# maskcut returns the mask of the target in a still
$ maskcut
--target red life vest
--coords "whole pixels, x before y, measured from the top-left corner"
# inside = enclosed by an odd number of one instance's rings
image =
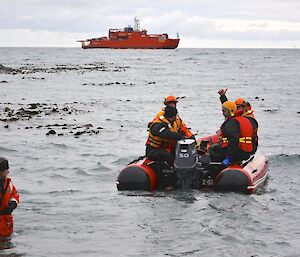
[[[252,110],[249,110],[243,114],[242,117],[251,118],[256,122],[257,126],[258,126],[257,120],[256,119]],[[257,147],[258,144],[258,127],[254,129],[253,134],[253,141],[254,141]]]
[[[240,129],[240,134],[238,147],[242,150],[246,152],[252,152],[253,148],[252,140],[254,133],[254,131],[251,122],[246,118],[239,116],[231,118],[234,119],[239,123]],[[221,143],[221,147],[223,148],[228,147],[229,143],[227,137],[224,137],[224,134],[222,130],[221,133],[222,138]]]

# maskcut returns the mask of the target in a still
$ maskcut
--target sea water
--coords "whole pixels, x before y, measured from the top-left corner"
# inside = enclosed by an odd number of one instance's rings
[[[299,139],[300,115],[300,49],[187,49],[165,50],[129,50],[62,48],[0,48],[0,133],[1,137],[0,156],[6,157],[10,163],[10,175],[21,196],[20,204],[14,212],[14,233],[10,239],[1,241],[0,256],[73,256],[131,256],[221,256],[299,256],[300,227],[299,223],[300,149]],[[251,103],[259,124],[259,148],[270,160],[269,177],[267,185],[252,195],[196,191],[151,192],[117,192],[115,181],[121,169],[134,159],[144,154],[148,123],[163,106],[163,98],[169,94],[179,97],[178,110],[185,123],[200,137],[215,133],[223,121],[218,92],[220,88],[228,88],[227,95],[230,101],[242,96]]]

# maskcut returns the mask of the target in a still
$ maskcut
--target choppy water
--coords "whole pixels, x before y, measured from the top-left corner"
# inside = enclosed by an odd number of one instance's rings
[[[15,223],[15,232],[10,241],[0,243],[0,256],[172,256],[299,256],[300,227],[299,223],[300,149],[298,129],[300,125],[299,97],[300,89],[300,51],[296,49],[285,50],[273,49],[188,49],[166,50],[87,50],[67,48],[0,48],[0,119],[0,130],[1,136],[0,155],[10,159],[11,176],[21,195],[21,203],[14,213]],[[181,97],[178,108],[182,117],[199,137],[213,133],[223,121],[217,90],[227,86],[229,98],[245,97],[251,102],[260,125],[260,148],[270,159],[269,179],[267,185],[255,195],[246,195],[231,193],[199,192],[117,192],[115,185],[115,180],[121,168],[133,159],[144,153],[144,144],[147,136],[146,125],[161,107],[163,97],[170,94]],[[24,110],[28,110],[32,103],[38,104],[39,113],[25,116]],[[57,134],[46,135],[52,128]],[[6,121],[13,117],[17,120]]]

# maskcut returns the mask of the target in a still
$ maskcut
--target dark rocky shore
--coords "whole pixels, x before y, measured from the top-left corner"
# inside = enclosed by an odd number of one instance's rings
[[[116,66],[112,63],[101,62],[97,62],[95,63],[85,64],[79,65],[67,64],[69,65],[63,64],[57,64],[56,66],[52,67],[38,67],[33,64],[27,64],[23,66],[16,68],[9,67],[4,65],[0,64],[0,74],[9,74],[13,75],[22,74],[47,73],[55,73],[72,71],[76,71],[82,74],[86,72],[96,71],[111,72],[122,72],[129,68],[129,66]]]
[[[64,120],[64,117],[68,115],[75,115],[82,114],[86,112],[91,112],[78,108],[79,105],[84,105],[85,103],[72,102],[74,103],[68,103],[61,105],[54,103],[50,104],[42,103],[34,103],[24,104],[20,103],[16,104],[8,103],[0,103],[0,121],[5,122],[4,128],[8,128],[14,123],[20,129],[46,129],[45,135],[56,135],[60,136],[67,135],[73,135],[77,137],[84,134],[98,134],[103,127],[90,124],[75,124],[77,123],[68,124],[63,122],[61,123],[53,123],[44,125],[44,118],[48,117],[47,120],[49,120],[49,116],[54,116],[56,120]],[[17,123],[18,121],[28,121],[34,119],[35,126],[29,125],[25,122]]]
[[[77,137],[84,134],[98,134],[103,127],[92,124],[78,124],[74,123],[70,124],[63,123],[64,117],[74,115],[82,114],[86,112],[91,112],[88,110],[84,110],[80,107],[88,104],[75,102],[62,104],[50,103],[16,103],[4,102],[0,104],[0,121],[5,123],[4,128],[9,128],[13,123],[20,129],[45,129],[45,135],[56,135],[60,136],[67,135],[73,135]],[[58,64],[52,67],[37,66],[33,64],[26,64],[19,67],[11,67],[0,64],[0,74],[11,75],[21,75],[20,79],[24,79],[45,80],[44,74],[71,72],[76,72],[79,74],[95,71],[106,72],[123,72],[130,67],[128,66],[120,66],[105,62],[97,62],[80,65],[68,64]],[[133,83],[126,84],[126,83],[117,82],[105,83],[82,83],[86,86],[109,86],[116,85],[133,86]],[[44,124],[46,116],[48,121],[50,116],[53,116],[53,120],[62,120],[62,123],[54,122],[46,125]],[[19,121],[28,121],[30,120],[34,120],[35,126],[29,125],[25,122],[20,123]],[[5,85],[11,83],[8,79],[0,81],[0,84]],[[32,75],[36,74],[40,76]],[[23,101],[26,99],[20,99]]]

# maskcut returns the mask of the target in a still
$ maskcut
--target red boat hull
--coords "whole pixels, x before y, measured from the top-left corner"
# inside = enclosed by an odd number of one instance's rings
[[[246,166],[232,165],[220,171],[209,186],[207,184],[202,188],[211,188],[217,191],[231,191],[247,193],[251,194],[252,193],[265,184],[267,178],[269,165],[268,160],[262,152],[257,152],[254,157]],[[161,172],[147,164],[152,162],[149,158],[134,164],[130,164],[121,171],[116,181],[117,188],[119,191],[126,190],[138,190],[151,191],[156,190],[160,187],[157,173]]]
[[[221,191],[242,191],[252,193],[258,188],[262,186],[265,182],[268,174],[269,162],[265,155],[259,151],[257,151],[250,161],[246,162],[243,166],[235,164],[230,165],[229,167],[224,169],[219,172],[215,178],[213,183],[216,190]],[[208,141],[207,148],[211,147],[210,146],[219,142],[219,137],[215,133],[214,135],[199,139],[198,144],[202,141]]]
[[[136,40],[120,40],[122,41],[116,40],[93,40],[88,44],[83,44],[82,47],[83,49],[102,48],[123,49],[173,49],[177,48],[179,43],[179,39],[168,39],[164,41],[152,40],[148,38],[144,38],[146,39]]]
[[[214,188],[219,191],[239,191],[249,193],[253,193],[258,188],[264,185],[267,178],[269,165],[268,160],[265,155],[258,151],[254,156],[252,160],[243,167],[239,165],[231,165],[227,168],[218,173],[218,174],[214,180]]]
[[[154,170],[152,166],[147,165],[152,162],[150,159],[146,159],[136,163],[130,164],[123,169],[120,173],[117,179],[116,184],[119,191],[124,190],[135,190],[152,191],[157,189],[159,185],[158,184],[158,178],[157,174]]]
[[[247,193],[251,193],[255,192],[257,188],[263,186],[267,179],[269,163],[265,155],[258,150],[249,160],[245,161],[240,165],[235,164],[225,167],[220,163],[216,163],[210,162],[200,168],[199,172],[202,172],[202,176],[199,181],[195,180],[198,187],[196,188],[202,189],[211,188],[217,191],[230,191]],[[159,163],[151,161],[148,157],[127,166],[120,172],[116,182],[118,190],[140,190],[151,191],[164,188],[164,177],[173,170],[169,171],[161,167]],[[204,140],[208,141],[209,145],[214,144],[218,141],[218,137],[214,135],[199,140],[199,143]],[[198,160],[201,162],[201,158],[206,155],[200,155]],[[204,174],[210,174],[208,176]]]

